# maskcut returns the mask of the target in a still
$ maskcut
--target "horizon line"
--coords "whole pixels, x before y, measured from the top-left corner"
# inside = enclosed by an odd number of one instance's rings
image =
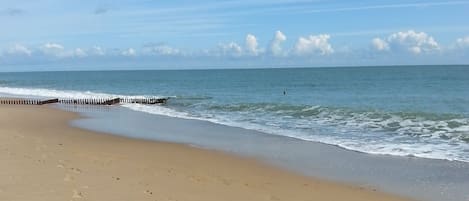
[[[310,69],[341,68],[375,68],[398,67],[435,67],[439,66],[444,67],[458,67],[456,66],[465,67],[469,67],[469,64],[418,64],[414,65],[408,64],[397,64],[395,65],[354,65],[346,66],[348,65],[326,66],[297,66],[265,67],[249,67],[245,68],[241,67],[235,67],[219,68],[215,67],[201,68],[180,68],[176,69],[172,68],[148,69],[140,68],[142,69],[107,69],[85,70],[41,70],[19,71],[0,71],[0,73],[27,73],[32,72],[30,73],[39,72],[37,73],[44,72],[100,72],[123,71],[195,71],[218,70],[258,70],[281,69]]]

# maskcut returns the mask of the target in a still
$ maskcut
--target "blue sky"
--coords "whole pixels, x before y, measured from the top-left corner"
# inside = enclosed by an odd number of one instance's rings
[[[192,1],[184,0],[162,1],[139,0],[105,1],[75,0],[71,1],[47,0],[0,0],[0,71],[29,70],[129,69],[219,68],[348,66],[364,65],[469,64],[469,1],[449,1],[431,0],[427,1],[403,0],[348,1],[340,0],[238,0],[220,1],[206,0]]]

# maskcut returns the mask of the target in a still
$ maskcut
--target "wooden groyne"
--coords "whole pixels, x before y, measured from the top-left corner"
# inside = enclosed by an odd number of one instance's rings
[[[121,99],[120,102],[123,103],[129,103],[146,104],[166,104],[166,103],[169,98],[151,98],[149,99]]]
[[[7,104],[24,105],[42,105],[46,104],[55,103],[59,102],[59,99],[50,99],[44,100],[20,99],[1,99],[0,102],[0,104]]]
[[[123,103],[148,104],[165,104],[169,98],[143,98],[139,99],[125,98],[115,98],[109,99],[99,98],[77,99],[60,99],[56,98],[54,99],[48,99],[44,100],[34,99],[0,99],[0,104],[17,105],[41,105],[54,103],[74,105],[113,105]]]

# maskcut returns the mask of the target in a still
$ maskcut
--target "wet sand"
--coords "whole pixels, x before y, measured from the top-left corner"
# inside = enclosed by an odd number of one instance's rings
[[[201,149],[178,144],[132,139],[69,127],[69,121],[80,117],[76,114],[62,111],[45,106],[8,106],[0,105],[0,200],[48,200],[137,200],[208,201],[231,200],[235,201],[264,200],[331,200],[367,201],[375,200],[390,201],[407,200],[396,196],[385,194],[372,189],[320,180],[296,174],[266,165],[253,159],[239,157],[216,151]]]

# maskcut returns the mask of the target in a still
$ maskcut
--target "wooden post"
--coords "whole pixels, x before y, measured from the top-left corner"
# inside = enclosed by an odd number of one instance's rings
[[[56,103],[60,100],[56,99],[50,99],[46,100],[40,102],[41,105],[46,104]]]

